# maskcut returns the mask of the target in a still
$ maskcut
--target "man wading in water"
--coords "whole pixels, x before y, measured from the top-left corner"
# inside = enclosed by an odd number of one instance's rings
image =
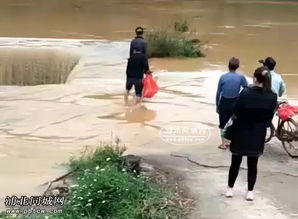
[[[138,27],[135,29],[136,37],[131,41],[129,55],[130,57],[134,54],[135,48],[139,48],[141,53],[147,57],[147,43],[145,39],[143,37],[144,32],[144,28],[140,27]]]
[[[126,104],[128,104],[128,97],[129,93],[132,88],[133,85],[135,89],[136,100],[136,103],[140,103],[142,99],[142,92],[143,86],[142,82],[144,74],[150,73],[149,68],[147,57],[143,54],[142,53],[142,48],[137,46],[135,47],[134,48],[134,53],[129,59],[127,65],[126,76],[127,74],[126,85],[126,92],[124,97],[125,103]]]

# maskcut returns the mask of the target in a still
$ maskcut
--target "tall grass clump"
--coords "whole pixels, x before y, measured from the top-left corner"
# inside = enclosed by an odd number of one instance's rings
[[[96,150],[95,152],[87,156],[82,157],[78,159],[72,159],[70,162],[70,169],[74,171],[73,179],[74,183],[63,207],[63,213],[57,214],[38,216],[40,215],[19,217],[20,218],[37,218],[60,219],[149,219],[184,218],[184,212],[181,206],[175,200],[174,193],[169,187],[160,185],[153,182],[147,177],[143,175],[139,175],[131,171],[126,158],[122,156],[124,149],[120,147],[105,146]]]
[[[189,39],[185,33],[188,31],[188,26],[186,22],[176,22],[174,26],[174,31],[169,30],[165,30],[155,29],[153,31],[145,33],[145,38],[148,43],[148,56],[151,57],[203,57],[204,55],[200,49],[201,44],[198,39],[192,40],[194,39]]]

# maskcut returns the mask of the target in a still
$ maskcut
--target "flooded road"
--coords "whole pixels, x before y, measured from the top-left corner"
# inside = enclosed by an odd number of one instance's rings
[[[185,20],[189,22],[191,35],[198,38],[207,43],[209,49],[205,49],[207,57],[202,59],[186,60],[167,59],[163,60],[152,60],[153,69],[158,70],[163,69],[173,71],[199,71],[205,68],[215,68],[225,69],[227,60],[232,56],[240,57],[241,63],[241,71],[250,76],[258,65],[257,60],[270,56],[274,57],[277,61],[277,71],[283,75],[288,85],[288,96],[297,96],[298,89],[295,85],[298,81],[298,72],[296,67],[298,47],[297,39],[298,35],[298,1],[279,1],[215,0],[190,1],[156,0],[152,1],[142,0],[69,0],[65,1],[55,0],[20,0],[16,1],[2,0],[0,4],[0,36],[19,37],[75,38],[80,39],[85,38],[117,40],[129,39],[133,37],[135,27],[141,25],[149,29],[153,27],[164,28],[169,26],[178,20]]]

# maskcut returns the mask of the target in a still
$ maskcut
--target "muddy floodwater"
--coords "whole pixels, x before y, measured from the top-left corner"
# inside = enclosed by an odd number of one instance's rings
[[[265,0],[261,1],[243,0],[203,0],[199,1],[149,0],[69,0],[65,1],[55,0],[20,0],[16,1],[2,0],[0,4],[0,36],[19,37],[43,37],[66,38],[85,38],[117,40],[130,39],[134,34],[134,28],[139,25],[149,28],[156,27],[164,28],[172,24],[177,20],[185,20],[189,21],[191,34],[208,43],[207,58],[184,61],[178,60],[153,60],[152,64],[154,69],[167,69],[175,71],[186,70],[200,70],[207,67],[219,67],[223,68],[229,57],[234,56],[241,58],[241,69],[246,75],[251,75],[254,69],[258,65],[257,60],[269,56],[277,58],[277,71],[283,75],[288,85],[288,94],[294,97],[297,92],[298,73],[296,64],[298,47],[298,1],[275,1]]]
[[[258,60],[272,55],[277,61],[277,70],[285,80],[287,87],[287,97],[293,105],[298,105],[298,72],[297,68],[298,40],[298,1],[210,0],[44,0],[0,0],[0,42],[1,60],[18,60],[18,73],[26,66],[26,72],[48,65],[43,57],[52,57],[52,63],[64,54],[73,53],[79,56],[78,64],[73,68],[64,59],[55,70],[65,68],[68,76],[65,84],[58,84],[31,86],[0,86],[0,209],[3,209],[3,201],[6,195],[29,195],[40,194],[45,189],[43,184],[65,173],[64,163],[73,155],[77,155],[85,145],[98,145],[103,141],[113,141],[117,138],[126,145],[131,153],[162,155],[178,151],[196,156],[203,154],[207,161],[219,165],[229,165],[226,153],[218,153],[219,134],[217,129],[218,121],[214,103],[218,78],[226,71],[228,59],[233,56],[240,58],[241,62],[240,71],[250,77],[255,68],[259,66]],[[158,83],[160,90],[154,98],[146,100],[141,107],[124,106],[123,99],[125,72],[130,40],[134,35],[135,26],[143,26],[147,28],[167,28],[180,20],[188,21],[190,28],[188,35],[193,38],[200,38],[206,58],[184,59],[165,58],[161,59],[151,59],[150,64]],[[297,200],[294,196],[289,202],[286,195],[297,194],[297,178],[288,178],[277,175],[273,187],[260,183],[260,193],[264,192],[265,199],[260,199],[257,205],[273,211],[288,211],[298,215]],[[297,173],[297,161],[290,160],[283,150],[280,142],[275,139],[271,146],[267,148],[261,172],[269,183],[271,167],[277,172]],[[169,144],[159,132],[166,127],[191,123],[191,127],[208,130],[208,138],[203,135],[204,142],[193,146],[180,144]],[[266,196],[272,190],[283,191],[279,185],[290,185],[285,194],[277,197]],[[38,68],[33,68],[29,59],[40,56],[35,62],[40,64]],[[2,64],[0,69],[9,70]],[[210,214],[214,210],[206,207]],[[9,51],[9,57],[2,51]]]

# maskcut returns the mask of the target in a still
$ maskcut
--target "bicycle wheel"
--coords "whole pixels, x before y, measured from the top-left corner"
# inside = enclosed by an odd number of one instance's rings
[[[298,125],[293,119],[289,119],[289,120],[281,122],[280,127],[281,127],[279,133],[280,139],[282,142],[283,147],[289,156],[294,157],[298,157]]]
[[[267,143],[274,137],[275,133],[275,128],[273,124],[271,122],[270,127],[267,128],[266,136],[265,141],[265,143]]]

